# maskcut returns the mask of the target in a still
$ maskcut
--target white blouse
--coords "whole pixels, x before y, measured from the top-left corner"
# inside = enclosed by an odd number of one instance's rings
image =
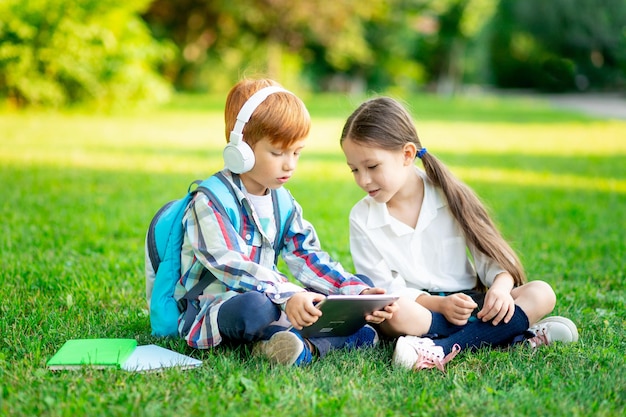
[[[385,288],[387,292],[416,298],[426,291],[435,292],[455,292],[474,288],[477,283],[477,275],[485,286],[489,287],[497,275],[505,270],[493,260],[480,252],[466,240],[460,226],[448,208],[447,201],[441,190],[434,186],[423,171],[416,168],[417,175],[421,177],[424,183],[424,198],[416,227],[413,228],[397,220],[389,214],[386,204],[377,202],[367,195],[352,208],[350,215],[350,238],[351,252],[356,272],[370,277],[377,287]]]

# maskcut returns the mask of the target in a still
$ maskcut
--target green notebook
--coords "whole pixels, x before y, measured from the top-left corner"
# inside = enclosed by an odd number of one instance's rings
[[[106,339],[78,339],[68,340],[47,363],[47,367],[51,370],[59,370],[74,369],[88,366],[96,368],[120,368],[137,347],[137,341],[134,339],[122,339],[108,338]]]

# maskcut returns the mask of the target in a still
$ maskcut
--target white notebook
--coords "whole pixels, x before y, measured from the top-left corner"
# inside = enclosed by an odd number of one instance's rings
[[[175,367],[185,369],[199,367],[203,362],[193,358],[165,348],[153,344],[149,345],[137,346],[129,358],[121,366],[123,370],[140,372],[149,371],[154,371],[166,368]]]

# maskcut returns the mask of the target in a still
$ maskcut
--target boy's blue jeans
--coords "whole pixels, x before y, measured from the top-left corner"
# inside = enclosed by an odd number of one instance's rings
[[[219,311],[217,320],[220,333],[226,342],[235,343],[246,343],[269,339],[275,332],[284,331],[289,328],[275,324],[281,316],[282,311],[279,306],[273,303],[266,295],[256,292],[247,292],[236,296],[224,302]],[[329,337],[325,338],[312,338],[308,340],[317,348],[319,356],[323,357],[332,349],[343,348],[346,344],[347,337]]]

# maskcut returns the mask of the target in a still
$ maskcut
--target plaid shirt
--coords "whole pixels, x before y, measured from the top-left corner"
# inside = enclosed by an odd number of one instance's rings
[[[203,193],[197,193],[184,216],[185,233],[181,257],[182,276],[176,287],[175,296],[178,300],[199,281],[203,268],[207,268],[218,279],[207,287],[199,298],[199,312],[186,335],[182,335],[190,346],[203,349],[218,345],[222,341],[217,322],[218,311],[223,302],[243,292],[256,291],[264,293],[277,305],[283,305],[295,292],[304,291],[303,287],[289,281],[285,275],[279,272],[274,262],[275,254],[272,242],[265,234],[254,209],[245,196],[241,181],[233,181],[233,173],[224,169],[223,174],[232,184],[242,208],[242,230],[250,245],[246,242],[227,218],[223,217]],[[358,294],[369,287],[355,276],[345,271],[342,266],[321,249],[314,227],[302,217],[302,207],[295,203],[296,214],[287,230],[284,246],[280,254],[292,274],[303,286],[324,294]],[[179,322],[179,331],[183,323]]]

